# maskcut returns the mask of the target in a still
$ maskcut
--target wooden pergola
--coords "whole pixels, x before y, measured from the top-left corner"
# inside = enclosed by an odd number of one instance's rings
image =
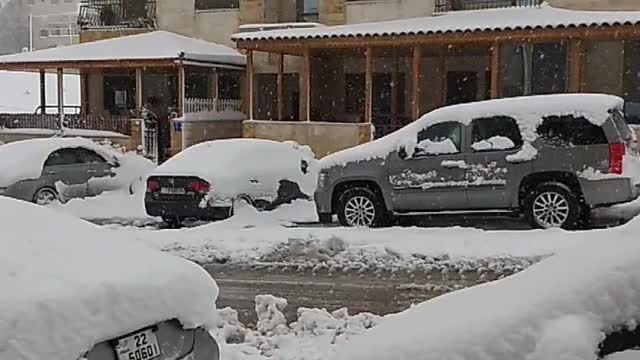
[[[277,107],[278,119],[283,119],[283,89],[284,55],[303,56],[300,105],[302,121],[311,121],[311,56],[324,51],[340,49],[345,50],[361,49],[365,52],[365,99],[364,122],[372,122],[373,84],[373,67],[375,54],[382,49],[408,49],[411,53],[411,118],[415,121],[422,113],[420,94],[423,90],[421,84],[421,60],[425,49],[433,50],[439,58],[438,65],[441,75],[446,66],[446,50],[451,49],[461,49],[472,47],[490,49],[490,98],[500,98],[501,46],[507,43],[525,43],[559,41],[569,43],[569,78],[568,91],[580,92],[582,88],[584,41],[640,39],[640,12],[589,12],[562,10],[543,6],[543,8],[486,10],[486,14],[495,17],[497,11],[505,11],[504,24],[482,24],[483,11],[437,16],[429,18],[306,29],[277,30],[236,34],[234,38],[238,48],[245,50],[247,57],[247,89],[250,106],[249,115],[253,120],[253,52],[264,52],[278,54],[277,79]],[[441,77],[433,87],[441,100],[446,78]],[[516,14],[522,10],[523,23],[517,26],[506,11]],[[557,23],[551,24],[547,17],[560,17]],[[535,15],[527,19],[526,10]],[[536,13],[531,11],[548,12],[548,14]]]
[[[184,111],[186,80],[185,69],[189,67],[197,67],[213,69],[230,69],[241,70],[245,68],[246,60],[244,56],[232,48],[163,31],[157,31],[148,33],[62,47],[12,55],[0,56],[0,70],[36,72],[40,72],[40,102],[42,109],[46,109],[45,75],[48,71],[57,73],[57,105],[61,127],[64,122],[64,100],[63,77],[64,73],[80,74],[83,79],[83,108],[87,101],[87,83],[86,74],[91,71],[101,71],[119,69],[135,72],[136,87],[135,104],[139,111],[143,105],[143,72],[147,69],[163,69],[177,74],[178,82],[178,107],[181,115]],[[213,77],[217,72],[212,71]]]

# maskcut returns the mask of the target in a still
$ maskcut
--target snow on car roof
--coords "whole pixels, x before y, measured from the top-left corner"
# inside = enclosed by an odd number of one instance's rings
[[[309,173],[307,177],[301,170],[301,160],[307,161],[310,168],[314,168],[314,156],[309,147],[300,145],[290,142],[280,142],[257,139],[226,139],[206,142],[192,146],[181,152],[157,168],[150,176],[193,176],[201,178],[211,183],[215,193],[227,195],[231,197],[248,192],[254,187],[240,181],[258,180],[253,183],[263,191],[270,193],[277,190],[278,182],[283,179],[291,180],[299,184],[305,193],[311,194],[315,187],[316,178]]]
[[[462,11],[458,11],[442,15],[386,21],[312,28],[308,29],[285,29],[265,31],[241,32],[232,36],[234,40],[256,41],[261,40],[284,40],[330,38],[346,38],[372,36],[426,35],[433,34],[486,31],[523,30],[533,29],[583,27],[596,27],[629,24],[633,25],[640,23],[640,11],[584,11],[555,8],[546,4],[538,7],[519,7]]]
[[[113,230],[103,229],[64,214],[21,201],[0,197],[0,248],[0,310],[0,359],[25,360],[58,359],[78,359],[96,344],[166,320],[178,319],[185,328],[212,328],[215,324],[215,303],[218,293],[216,282],[198,265],[144,246],[133,240],[123,239],[122,234]]]
[[[59,149],[70,147],[84,147],[95,151],[102,155],[108,160],[121,155],[114,151],[99,145],[88,139],[82,138],[43,138],[41,139],[32,139],[13,142],[0,146],[0,187],[6,187],[22,180],[37,179],[42,175],[42,171],[44,164],[50,153]]]
[[[522,272],[502,280],[451,293],[420,304],[402,313],[391,316],[364,336],[354,339],[343,348],[338,360],[386,360],[390,358],[409,360],[500,360],[595,359],[599,342],[603,340],[602,333],[610,331],[616,327],[637,324],[640,319],[640,244],[637,239],[640,220],[636,220],[606,236],[596,237],[580,246],[564,250]]]
[[[622,109],[624,105],[624,100],[616,96],[597,94],[555,94],[549,95],[526,96],[491,100],[449,106],[437,109],[424,115],[418,120],[398,131],[383,138],[329,155],[321,160],[321,167],[326,168],[338,165],[344,165],[350,162],[367,160],[386,157],[390,153],[396,150],[399,145],[410,147],[417,141],[416,134],[421,130],[436,123],[454,121],[467,125],[474,119],[495,116],[509,116],[514,118],[520,127],[525,141],[530,142],[534,141],[536,136],[535,132],[543,117],[569,115],[583,116],[597,125],[603,124],[608,118],[610,109]]]

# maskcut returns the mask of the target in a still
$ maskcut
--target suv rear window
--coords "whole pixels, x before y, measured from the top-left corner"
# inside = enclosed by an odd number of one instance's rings
[[[472,122],[472,149],[475,151],[494,151],[515,149],[523,145],[523,141],[522,136],[516,120],[510,117],[504,116],[493,116],[495,117],[474,119]]]
[[[545,117],[542,123],[537,130],[540,139],[545,143],[552,146],[561,147],[566,147],[586,145],[609,144],[603,129],[599,126],[593,124],[583,117],[576,117],[572,115],[566,116],[553,116]]]

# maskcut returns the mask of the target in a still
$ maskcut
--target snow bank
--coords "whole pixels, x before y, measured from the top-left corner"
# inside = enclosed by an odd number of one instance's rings
[[[415,148],[418,132],[434,124],[452,121],[459,122],[464,125],[470,124],[473,119],[496,116],[508,116],[515,119],[521,131],[525,145],[522,152],[514,156],[511,161],[522,161],[538,154],[530,144],[537,138],[536,131],[544,116],[556,116],[573,115],[577,117],[585,117],[597,125],[603,124],[609,118],[609,109],[623,109],[624,102],[621,98],[607,95],[587,94],[555,94],[510,98],[484,101],[445,107],[435,110],[425,115],[417,121],[394,133],[370,143],[364,144],[329,155],[321,160],[321,167],[343,166],[348,163],[373,159],[383,159],[402,145],[409,149]]]
[[[388,359],[388,354],[393,353],[394,357],[407,360],[418,359],[456,360],[537,359],[596,359],[595,351],[604,331],[640,320],[640,290],[637,285],[640,281],[640,245],[636,236],[640,221],[634,221],[626,226],[611,232],[606,236],[593,236],[586,232],[578,237],[591,237],[589,244],[564,251],[520,273],[503,280],[448,294],[416,306],[396,316],[390,317],[367,334],[345,345],[337,359],[360,360]]]
[[[211,198],[228,200],[241,195],[250,195],[268,200],[275,199],[280,180],[288,180],[297,183],[305,194],[312,195],[316,188],[317,176],[317,165],[310,148],[289,142],[281,143],[267,140],[249,139],[233,139],[207,142],[195,145],[183,151],[160,166],[150,174],[154,176],[196,176],[208,181],[212,184]],[[306,161],[308,165],[308,170],[305,175],[301,169],[301,161]]]
[[[640,351],[634,350],[628,350],[630,351],[618,352],[620,353],[615,353],[607,357],[606,360],[636,360],[640,359]]]
[[[79,220],[27,203],[0,197],[0,228],[3,234],[0,238],[0,290],[0,358],[16,360],[77,359],[95,344],[165,320],[177,318],[186,328],[202,327],[215,328],[215,303],[218,293],[216,283],[201,267],[189,262],[122,239],[125,234],[99,228]],[[26,218],[34,226],[25,225]]]

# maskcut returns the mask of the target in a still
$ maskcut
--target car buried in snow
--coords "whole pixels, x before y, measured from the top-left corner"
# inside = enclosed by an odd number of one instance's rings
[[[112,230],[99,228],[94,225],[51,209],[5,197],[0,197],[0,245],[3,250],[0,255],[0,359],[23,360],[47,359],[90,360],[173,360],[178,359],[219,360],[218,344],[209,332],[216,327],[217,315],[215,305],[219,289],[209,274],[198,265],[137,243]]]
[[[179,226],[185,219],[193,219],[209,221],[225,219],[232,214],[234,201],[245,201],[259,210],[272,210],[280,205],[300,199],[310,200],[316,185],[317,177],[317,162],[309,148],[290,142],[281,142],[253,139],[230,139],[205,142],[188,148],[155,169],[148,178],[145,199],[145,207],[148,215],[160,217],[171,226]]]
[[[122,189],[133,191],[155,165],[142,157],[131,153],[125,154],[83,138],[44,138],[13,142],[0,146],[0,195],[27,201],[42,205],[47,205],[56,201],[66,202],[72,199],[96,196],[104,192]]]
[[[392,134],[372,142],[323,157],[315,198],[320,220],[327,223],[335,213],[343,226],[383,226],[395,217],[411,215],[458,214],[524,214],[534,228],[560,227],[570,229],[588,224],[591,209],[632,201],[639,196],[639,171],[635,137],[625,122],[622,99],[613,96],[592,94],[565,94],[500,99],[445,107],[424,115],[421,119]]]

